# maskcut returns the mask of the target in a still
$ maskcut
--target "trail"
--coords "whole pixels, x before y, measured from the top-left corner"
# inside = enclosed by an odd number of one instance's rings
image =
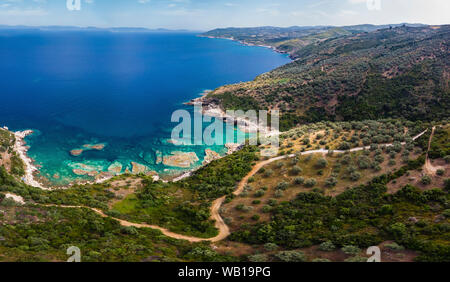
[[[42,205],[47,207],[70,208],[82,208],[89,209],[94,212],[105,218],[110,218],[119,222],[124,227],[149,228],[159,230],[166,236],[176,239],[185,240],[191,242],[201,242],[205,241],[214,242],[218,242],[224,240],[231,234],[228,226],[220,215],[220,209],[227,196],[223,196],[212,203],[210,219],[215,220],[215,226],[219,231],[218,236],[211,238],[202,238],[174,233],[165,228],[154,225],[135,223],[120,219],[108,216],[101,210],[85,206],[54,205]],[[267,165],[276,161],[297,157],[297,153],[288,155],[276,157],[257,163],[252,169],[239,183],[236,190],[232,194],[238,197],[244,190],[245,186],[248,182],[249,178],[253,176],[262,168]],[[326,154],[329,153],[329,150],[322,149],[318,150],[315,150],[303,152],[298,155]],[[360,147],[349,150],[351,152],[355,152],[369,149],[370,146],[366,147]],[[419,138],[428,131],[428,129],[413,138],[414,141]],[[340,154],[348,152],[347,151],[338,150],[332,152]],[[384,146],[393,146],[393,144],[384,144]],[[429,146],[431,146],[431,136]],[[433,129],[432,137],[434,132],[435,127]],[[428,154],[427,156],[427,162],[428,160]]]
[[[219,231],[219,235],[213,238],[207,239],[190,236],[183,235],[172,232],[165,228],[160,227],[155,225],[143,224],[135,223],[120,219],[108,216],[102,211],[98,209],[90,207],[84,206],[59,205],[41,205],[47,207],[68,208],[66,209],[73,208],[88,209],[96,213],[104,218],[110,218],[114,220],[119,222],[121,226],[128,227],[142,228],[146,228],[155,229],[161,231],[165,236],[170,237],[175,239],[186,240],[190,242],[198,242],[207,241],[216,242],[222,240],[227,237],[229,233],[224,237],[222,237],[226,234],[221,234]],[[224,199],[224,196],[222,202],[220,202],[219,207],[222,203]],[[218,202],[218,200],[215,201]]]
[[[436,127],[435,125],[432,129],[432,134],[431,132],[430,138],[428,143],[428,147],[426,157],[426,163],[425,161],[424,169],[426,172],[427,173],[432,175],[436,175],[436,174],[439,169],[443,169],[443,167],[437,167],[433,166],[429,157],[429,152],[431,149],[432,139],[433,139]]]

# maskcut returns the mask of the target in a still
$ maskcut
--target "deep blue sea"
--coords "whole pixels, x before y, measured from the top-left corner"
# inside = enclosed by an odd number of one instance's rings
[[[158,154],[166,155],[176,151],[195,152],[199,159],[192,167],[201,165],[207,146],[176,146],[167,142],[175,125],[170,119],[174,110],[191,108],[182,104],[208,89],[214,89],[222,85],[251,80],[258,75],[273,69],[290,61],[288,57],[266,48],[245,46],[229,40],[203,38],[194,33],[147,33],[92,31],[78,31],[0,30],[0,126],[6,125],[12,130],[34,129],[35,133],[26,139],[30,147],[29,154],[40,168],[41,175],[56,184],[64,184],[75,179],[85,179],[90,177],[74,175],[73,169],[82,166],[98,171],[106,171],[111,164],[119,162],[123,167],[122,172],[131,168],[131,162],[139,163],[161,174],[179,172],[182,168],[170,167],[156,162]],[[76,157],[70,154],[72,149],[83,148],[83,144],[100,144],[106,144],[104,150],[89,150]],[[222,155],[226,150],[222,145],[209,147]]]

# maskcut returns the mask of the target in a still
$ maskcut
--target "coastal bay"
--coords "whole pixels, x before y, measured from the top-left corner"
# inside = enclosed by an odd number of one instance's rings
[[[62,186],[74,181],[92,181],[127,172],[133,173],[155,173],[169,179],[193,170],[229,151],[225,146],[195,146],[179,144],[170,140],[171,129],[176,125],[169,121],[173,111],[183,109],[193,113],[192,107],[182,104],[196,97],[206,89],[214,89],[222,85],[249,80],[262,73],[289,62],[289,58],[265,48],[244,46],[236,42],[199,37],[194,33],[146,33],[140,34],[100,32],[71,32],[67,33],[36,31],[22,32],[10,35],[0,34],[1,47],[0,58],[4,62],[0,67],[0,71],[5,74],[0,80],[3,91],[2,98],[5,102],[0,105],[0,122],[14,131],[32,130],[33,134],[24,136],[27,148],[26,154],[33,165],[33,172],[37,181],[58,186]],[[237,134],[248,134],[237,129]],[[71,48],[65,48],[70,40]]]

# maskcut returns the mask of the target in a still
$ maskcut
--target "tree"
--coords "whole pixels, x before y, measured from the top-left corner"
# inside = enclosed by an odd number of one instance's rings
[[[318,159],[318,160],[316,164],[317,167],[322,169],[327,167],[328,166],[328,162],[325,158],[322,158]]]
[[[298,177],[294,179],[294,184],[299,185],[300,185],[304,184],[305,180],[303,177]]]
[[[344,150],[349,150],[351,147],[351,145],[347,142],[342,142],[340,145],[339,143],[338,150],[346,151]]]
[[[256,215],[254,215],[250,218],[255,221],[259,221],[260,219],[260,215],[254,214]]]
[[[283,251],[278,253],[274,256],[278,259],[284,262],[304,262],[306,261],[306,257],[304,253],[300,251]]]
[[[278,249],[279,248],[278,245],[277,245],[273,243],[267,243],[264,245],[264,249],[268,251],[274,251]]]
[[[398,142],[394,142],[393,147],[394,151],[398,153],[402,150],[402,145],[401,143],[397,141]]]
[[[449,178],[445,180],[444,183],[444,190],[448,191],[449,193],[450,191],[450,178]]]
[[[293,175],[299,175],[302,171],[302,170],[299,166],[295,166],[291,169],[290,173]]]
[[[257,254],[249,256],[248,255],[248,260],[251,262],[268,262],[269,260],[268,256],[263,254]]]
[[[316,179],[312,178],[305,181],[305,186],[310,188],[314,187],[317,183]]]
[[[355,255],[360,253],[361,251],[362,250],[357,247],[352,245],[347,245],[343,247],[342,248],[341,250],[346,254],[351,255]]]
[[[356,172],[351,173],[350,178],[352,181],[359,181],[357,180],[361,179],[361,174],[359,172],[355,171]]]
[[[279,190],[277,190],[274,194],[276,198],[280,198],[283,197],[284,194],[283,191]]]
[[[264,172],[264,177],[268,178],[272,176],[274,174],[273,170],[269,169]]]
[[[341,164],[346,165],[350,164],[350,163],[352,160],[350,155],[344,155],[341,160],[340,159]]]
[[[366,156],[361,156],[358,160],[358,165],[360,169],[368,169],[370,166],[370,159]]]
[[[263,213],[267,213],[271,212],[272,208],[270,205],[266,205],[262,207],[262,211]]]
[[[276,190],[280,190],[282,191],[286,190],[289,186],[289,183],[285,182],[280,182],[275,188]]]
[[[334,251],[336,248],[334,244],[330,241],[326,241],[321,244],[320,243],[319,250],[324,251],[331,252],[329,251]]]
[[[257,191],[256,191],[254,195],[254,197],[258,197],[257,198],[261,197],[265,195],[265,191],[261,189]]]
[[[333,187],[337,185],[338,181],[336,177],[331,177],[327,179],[325,183],[326,186]]]
[[[431,177],[427,175],[424,175],[421,179],[421,183],[424,185],[430,185],[432,181]]]
[[[400,241],[406,236],[407,232],[407,227],[402,223],[398,222],[393,224],[390,226],[390,231],[394,236],[397,241]]]

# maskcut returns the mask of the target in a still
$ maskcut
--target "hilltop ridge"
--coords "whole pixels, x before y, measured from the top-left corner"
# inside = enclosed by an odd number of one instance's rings
[[[287,51],[296,61],[259,76],[253,81],[220,87],[203,99],[203,103],[217,105],[224,109],[278,109],[282,112],[281,128],[285,130],[291,128],[300,123],[315,122],[322,120],[354,120],[384,118],[406,118],[412,120],[431,120],[449,116],[450,109],[449,80],[450,66],[449,49],[450,25],[438,26],[412,27],[404,26],[380,29],[370,32],[353,33],[336,37],[332,36],[319,40],[316,33],[314,39],[306,42],[304,37],[296,39],[299,43]],[[279,49],[284,45],[276,43]]]

